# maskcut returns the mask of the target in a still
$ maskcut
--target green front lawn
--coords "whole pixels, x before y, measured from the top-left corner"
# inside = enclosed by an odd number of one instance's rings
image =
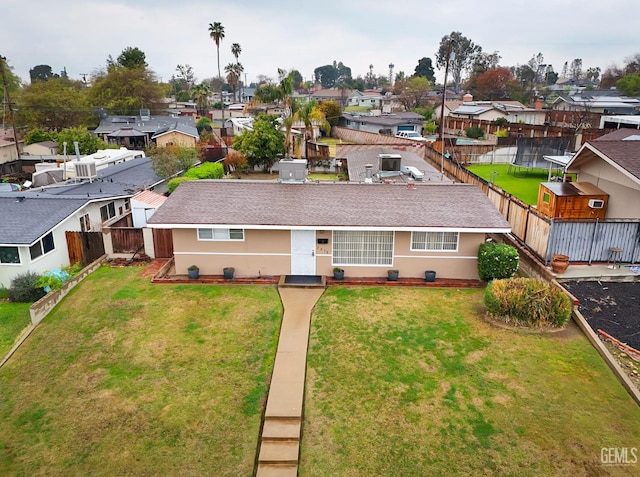
[[[45,475],[60,476],[172,475],[177,476],[248,476],[252,473],[267,385],[272,369],[282,312],[279,296],[274,287],[187,285],[151,285],[148,278],[139,278],[140,268],[102,268],[93,273],[71,292],[0,371],[0,475],[23,476]]]
[[[308,370],[300,476],[545,476],[640,475],[640,465],[606,467],[601,464],[602,447],[637,447],[640,442],[640,410],[575,325],[560,334],[528,334],[495,328],[482,320],[482,290],[467,290],[329,287],[314,311],[308,361]]]
[[[514,166],[508,174],[509,164],[492,164],[490,165],[470,165],[465,168],[489,182],[493,182],[498,187],[518,198],[529,205],[536,205],[537,202],[539,183],[548,181],[548,169],[519,169],[514,176]]]
[[[16,341],[28,327],[31,322],[29,310],[31,303],[13,303],[6,301],[0,301],[0,360],[7,354]]]

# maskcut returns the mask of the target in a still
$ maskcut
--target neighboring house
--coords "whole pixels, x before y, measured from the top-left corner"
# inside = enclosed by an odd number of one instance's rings
[[[349,101],[349,98],[353,91],[349,89],[318,89],[311,94],[310,97],[311,100],[315,100],[319,102],[326,101],[334,101],[344,107],[348,105]]]
[[[252,182],[237,180],[201,180],[182,183],[148,221],[151,228],[172,229],[176,273],[186,275],[188,266],[197,265],[204,275],[221,275],[223,267],[234,267],[237,276],[286,275],[331,275],[333,267],[342,267],[349,277],[386,277],[388,269],[398,269],[401,276],[424,277],[425,270],[435,270],[439,276],[447,278],[477,279],[477,254],[488,233],[509,233],[510,226],[477,186],[460,184],[436,185],[398,185],[388,184]]]
[[[85,221],[89,214],[87,205],[92,199],[76,197],[56,197],[31,193],[14,192],[0,194],[0,254],[0,286],[9,287],[11,281],[15,276],[28,272],[41,273],[70,264],[65,234],[66,231],[80,231],[81,221]]]
[[[380,109],[382,105],[383,96],[379,90],[367,90],[363,91],[355,90],[348,96],[348,106],[353,106],[366,107],[372,109]]]
[[[592,81],[584,80],[578,80],[571,78],[559,78],[554,85],[551,85],[548,87],[549,91],[559,93],[574,94],[587,89],[594,89],[598,87],[598,83]]]
[[[530,108],[517,101],[477,101],[468,100],[464,101],[446,101],[445,116],[456,118],[461,118],[474,119],[488,121],[493,121],[499,118],[503,118],[512,123],[520,123],[537,125],[541,125],[545,123],[547,111],[542,109],[542,102],[538,102],[536,108]]]
[[[54,186],[39,188],[24,192],[0,193],[0,284],[6,287],[17,274],[29,271],[41,273],[70,264],[72,252],[68,246],[65,232],[103,232],[103,227],[116,223],[131,215],[131,201],[141,191],[152,190],[160,194],[166,192],[166,181],[155,174],[149,158],[139,158],[112,166],[97,172],[95,177],[81,181],[74,179]],[[153,243],[144,242],[147,255],[153,256]],[[99,239],[104,254],[105,244],[112,244],[109,238]]]
[[[12,141],[0,140],[0,164],[14,161],[18,159],[18,154],[15,143]]]
[[[58,155],[58,146],[56,142],[52,141],[44,141],[42,142],[34,143],[24,146],[22,153],[26,155],[37,155],[41,156]]]
[[[394,135],[401,131],[413,131],[421,133],[424,122],[424,117],[414,112],[399,112],[391,114],[375,114],[353,113],[343,113],[340,118],[339,125],[351,129],[374,133],[380,133],[390,135]]]
[[[110,116],[101,120],[99,125],[93,133],[110,144],[117,144],[132,149],[143,149],[153,142],[162,148],[168,145],[180,145],[190,147],[195,147],[199,137],[193,116],[146,116],[143,112],[142,116]]]
[[[640,129],[640,115],[615,115],[607,116],[603,115],[600,119],[600,123],[599,128],[604,129],[633,128],[637,130]]]
[[[578,181],[591,183],[609,195],[606,214],[606,218],[640,219],[640,131],[632,129],[620,129],[591,142],[585,143],[573,157],[566,167],[565,172],[571,174],[577,174]]]
[[[197,117],[197,104],[191,101],[185,102],[173,101],[168,102],[168,108],[166,112],[171,116],[188,116]]]
[[[552,111],[582,111],[594,114],[615,115],[636,115],[640,113],[640,99],[633,97],[602,95],[594,91],[586,91],[581,94],[561,96],[557,97],[552,103],[550,107]]]

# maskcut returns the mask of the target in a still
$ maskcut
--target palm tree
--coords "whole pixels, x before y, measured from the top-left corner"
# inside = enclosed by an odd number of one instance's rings
[[[236,63],[238,63],[238,57],[242,50],[240,44],[236,43],[233,43],[231,47],[231,51],[236,60]]]
[[[220,64],[219,47],[220,43],[225,36],[224,33],[224,29],[223,25],[219,22],[209,23],[209,29],[210,37],[216,45],[217,51],[217,57],[218,77],[221,77]],[[221,84],[220,91],[221,111],[222,121],[224,127],[224,103],[222,95],[222,86]]]
[[[314,133],[313,128],[314,124],[318,125],[323,131],[330,131],[330,126],[323,112],[317,108],[317,102],[314,100],[306,103],[300,107],[294,116],[294,121],[302,121],[305,126],[304,145],[305,157],[307,156],[306,152],[307,148],[306,145],[308,141],[312,141],[314,138]]]
[[[192,99],[196,102],[199,115],[203,116],[206,114],[206,110],[209,104],[209,97],[211,93],[211,89],[209,87],[205,82],[195,86],[191,89]]]
[[[226,78],[228,83],[232,86],[234,99],[236,96],[236,90],[237,84],[243,71],[243,66],[239,63],[230,63],[225,67],[225,71],[227,74]]]
[[[224,29],[223,25],[219,22],[209,23],[209,29],[210,37],[216,45],[217,49],[217,57],[218,77],[221,77],[220,62],[219,51],[219,47],[220,43],[225,36]]]

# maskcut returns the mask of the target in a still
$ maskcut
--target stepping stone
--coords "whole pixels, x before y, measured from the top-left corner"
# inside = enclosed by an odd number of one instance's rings
[[[262,435],[263,441],[284,440],[295,440],[300,438],[301,424],[301,419],[276,419],[266,418],[264,423]]]

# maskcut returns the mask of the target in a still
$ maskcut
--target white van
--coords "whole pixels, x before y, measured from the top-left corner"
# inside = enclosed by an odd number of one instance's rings
[[[424,179],[424,173],[413,166],[401,166],[401,171],[403,174],[411,176],[414,180],[416,180],[420,181]]]

